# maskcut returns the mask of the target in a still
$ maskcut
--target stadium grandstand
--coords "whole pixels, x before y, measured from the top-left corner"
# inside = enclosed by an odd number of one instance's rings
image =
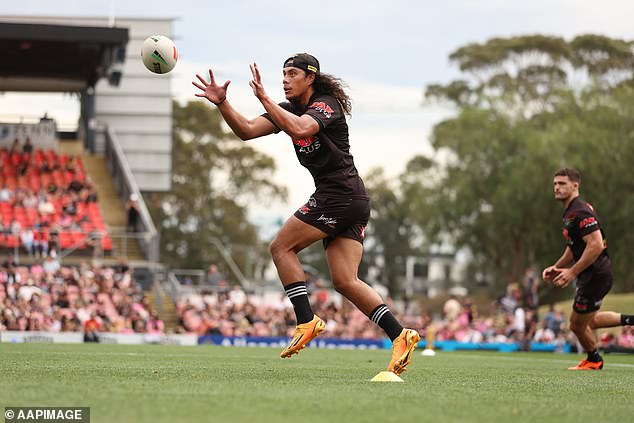
[[[165,269],[158,264],[158,235],[143,200],[143,193],[169,190],[171,170],[171,108],[170,77],[152,78],[136,58],[140,43],[154,30],[171,35],[172,19],[122,19],[115,25],[106,18],[83,18],[3,16],[0,20],[0,42],[5,60],[0,70],[0,91],[15,93],[61,93],[79,99],[79,117],[75,125],[57,121],[55,109],[42,116],[33,116],[30,110],[3,110],[0,114],[0,298],[0,331],[5,331],[3,342],[11,331],[34,331],[50,333],[83,332],[97,323],[100,332],[119,334],[131,333],[160,334],[165,332],[163,322],[157,314],[168,312],[171,301],[154,281],[165,277]]]

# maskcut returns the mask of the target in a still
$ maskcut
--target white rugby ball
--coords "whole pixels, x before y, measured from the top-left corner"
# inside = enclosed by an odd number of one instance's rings
[[[141,49],[141,56],[144,66],[153,73],[162,74],[169,72],[175,67],[178,59],[178,54],[177,49],[173,41],[168,37],[161,35],[153,35],[144,40]]]

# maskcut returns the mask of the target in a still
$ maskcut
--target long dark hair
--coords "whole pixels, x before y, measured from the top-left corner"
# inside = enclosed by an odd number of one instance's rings
[[[315,75],[315,79],[313,85],[316,93],[329,95],[335,98],[339,103],[344,113],[349,116],[351,115],[352,101],[344,88],[348,88],[348,85],[341,79],[329,74],[320,73]]]

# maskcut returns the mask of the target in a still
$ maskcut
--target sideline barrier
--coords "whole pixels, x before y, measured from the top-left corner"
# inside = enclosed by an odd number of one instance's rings
[[[0,334],[0,342],[5,343],[74,343],[72,344],[83,343],[83,333],[79,332],[62,332],[56,333],[52,332],[30,331],[2,331]]]
[[[197,335],[191,334],[176,334],[172,335],[158,334],[131,334],[103,333],[99,335],[99,342],[106,344],[125,344],[129,345],[150,344],[185,345],[192,346],[197,345]],[[75,344],[84,343],[84,334],[81,332],[61,332],[57,333],[53,332],[25,331],[4,331],[0,333],[0,342],[5,343],[71,343]]]
[[[460,350],[468,350],[508,352],[526,351],[541,352],[554,352],[569,353],[571,350],[569,345],[557,346],[559,345],[531,342],[530,349],[522,349],[521,344],[516,342],[510,343],[469,343],[454,341],[434,341],[434,349],[448,352]],[[418,348],[425,348],[427,343],[423,340],[418,343]],[[385,348],[391,348],[391,342],[387,340]]]
[[[226,346],[257,347],[271,347],[282,348],[286,347],[291,338],[284,337],[227,337],[220,335],[206,335],[198,338],[198,343],[202,345],[206,344]],[[337,349],[380,349],[384,348],[384,344],[382,340],[374,340],[360,339],[350,340],[331,338],[317,338],[309,344],[308,348]]]
[[[99,343],[128,345],[151,344],[184,345],[188,346],[201,345],[211,345],[249,347],[266,347],[285,348],[291,338],[285,337],[227,337],[220,335],[212,335],[198,336],[194,334],[133,334],[101,333],[99,337]],[[61,332],[17,331],[2,331],[0,335],[0,343],[84,343],[84,336],[82,332]],[[308,347],[324,349],[390,349],[392,345],[389,339],[378,340],[362,339],[355,339],[351,340],[332,338],[316,338]],[[447,352],[456,351],[489,351],[510,352],[523,351],[519,343],[466,343],[454,341],[437,341],[433,344],[435,349]],[[529,351],[570,353],[570,345],[559,346],[551,344],[531,343]],[[423,340],[418,343],[418,348],[422,349],[426,347],[427,342]]]

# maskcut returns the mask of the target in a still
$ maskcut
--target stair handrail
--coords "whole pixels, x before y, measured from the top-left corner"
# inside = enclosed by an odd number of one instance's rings
[[[141,240],[140,244],[148,260],[154,262],[159,262],[159,248],[160,236],[153,222],[150,214],[139,188],[126,156],[122,148],[114,130],[109,127],[105,127],[105,153],[107,166],[114,180],[117,191],[124,202],[134,193],[138,199],[140,222],[136,232],[145,232],[147,239]]]

